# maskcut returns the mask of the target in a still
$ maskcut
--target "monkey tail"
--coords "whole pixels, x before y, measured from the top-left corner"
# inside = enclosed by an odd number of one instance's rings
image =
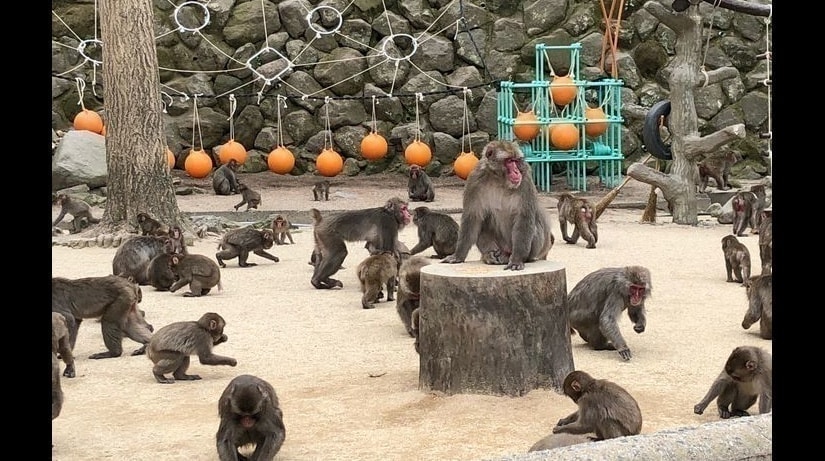
[[[319,210],[314,208],[311,208],[311,212],[313,216],[314,221],[314,225],[318,225],[321,221],[322,220],[322,216]]]
[[[219,280],[217,284],[218,291],[222,292],[223,290],[222,284],[220,280]]]

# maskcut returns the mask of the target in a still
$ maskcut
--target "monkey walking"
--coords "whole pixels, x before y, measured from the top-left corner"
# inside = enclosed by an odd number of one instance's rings
[[[571,193],[563,193],[559,196],[557,206],[561,233],[564,241],[569,244],[576,244],[580,235],[587,243],[586,248],[595,249],[598,238],[598,233],[594,209],[591,203],[587,199],[574,197]],[[567,226],[568,222],[573,223],[573,229],[572,233],[568,238]]]
[[[738,282],[743,286],[747,286],[750,280],[751,272],[751,258],[748,248],[733,235],[726,235],[721,240],[726,270],[726,282]]]
[[[398,259],[401,256],[396,256],[394,251],[380,251],[370,255],[359,263],[356,270],[362,294],[361,304],[363,309],[371,309],[375,307],[374,303],[378,301],[382,287],[386,286],[387,293],[386,300],[391,301],[395,300],[394,294],[398,272]]]
[[[92,215],[90,206],[84,201],[71,197],[66,194],[58,194],[53,202],[61,207],[59,214],[53,222],[52,227],[56,227],[64,218],[68,214],[73,216],[71,233],[78,233],[84,228],[84,219],[86,224],[96,224],[101,221]]]
[[[699,192],[705,192],[710,178],[713,178],[716,184],[716,188],[720,190],[726,190],[730,189],[729,177],[732,166],[741,159],[739,155],[732,150],[728,150],[722,156],[708,156],[698,163],[698,169],[700,181]]]
[[[236,211],[245,204],[247,205],[245,211],[247,211],[251,208],[257,209],[261,202],[261,197],[260,193],[251,189],[245,184],[239,182],[237,190],[242,196],[241,202],[233,206]]]
[[[414,164],[410,166],[408,174],[408,197],[410,201],[419,201],[432,202],[435,197],[435,192],[433,183],[431,179],[423,169],[418,165]]]
[[[285,427],[283,421],[283,415],[276,392],[270,383],[254,375],[244,374],[233,378],[221,394],[218,404],[220,423],[215,437],[219,461],[258,460],[263,461],[272,460],[279,451],[285,439]],[[254,444],[254,452],[247,457],[240,454],[237,448]]]
[[[717,408],[720,418],[725,419],[732,417],[750,416],[748,409],[758,400],[758,410],[760,414],[770,412],[772,408],[772,355],[764,349],[754,346],[738,346],[730,354],[722,371],[714,381],[707,393],[694,407],[694,413],[701,415],[712,400],[716,399]]]
[[[212,173],[212,181],[213,189],[216,195],[230,195],[238,193],[238,186],[237,171],[240,167],[240,164],[233,158],[228,161],[227,163],[220,166]]]
[[[441,261],[447,263],[462,263],[474,243],[482,254],[481,260],[487,264],[503,264],[505,270],[524,270],[525,263],[545,259],[554,242],[548,214],[539,206],[537,190],[532,180],[530,170],[518,145],[511,141],[496,140],[490,142],[484,147],[479,162],[467,178],[463,194],[463,208],[456,249],[454,253]]]
[[[218,290],[222,290],[220,268],[216,262],[206,256],[198,254],[179,255],[175,254],[170,257],[170,269],[178,279],[169,287],[169,292],[173,293],[185,285],[189,285],[190,291],[183,294],[184,297],[197,297],[206,295],[210,292],[211,288],[217,286]]]
[[[58,312],[52,311],[52,350],[55,354],[59,354],[66,367],[62,375],[73,379],[76,375],[73,351],[68,327],[65,316]]]
[[[314,201],[318,201],[322,200],[327,201],[329,200],[329,192],[330,184],[328,180],[322,180],[317,182],[316,182],[312,189]]]
[[[454,253],[459,231],[459,224],[449,215],[431,210],[428,206],[420,206],[413,210],[412,217],[413,222],[417,227],[417,231],[419,242],[410,250],[410,254],[413,255],[420,253],[431,246],[436,253],[435,257],[442,259]]]
[[[567,417],[560,419],[552,431],[555,434],[563,433],[574,434],[596,433],[595,441],[640,434],[642,426],[642,414],[636,399],[621,386],[605,379],[595,379],[589,374],[579,369],[568,374],[564,381],[563,388],[564,393],[577,404],[578,409]]]
[[[749,306],[741,325],[746,330],[750,328],[755,322],[760,321],[760,338],[772,340],[772,277],[771,273],[752,277],[747,287],[747,295]]]
[[[275,243],[279,245],[286,244],[286,239],[288,238],[290,244],[294,244],[294,241],[290,231],[291,225],[290,221],[279,213],[273,220],[271,225],[275,238]]]
[[[227,267],[223,260],[238,258],[238,263],[240,267],[249,267],[256,266],[257,263],[246,262],[250,252],[274,262],[279,262],[279,258],[265,251],[273,247],[275,240],[275,236],[272,229],[257,229],[250,227],[245,227],[231,230],[226,233],[218,245],[219,250],[215,256],[220,267]]]

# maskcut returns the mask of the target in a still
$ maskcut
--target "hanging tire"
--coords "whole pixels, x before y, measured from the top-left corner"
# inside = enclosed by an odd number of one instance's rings
[[[667,119],[671,110],[671,104],[669,100],[663,100],[653,105],[646,115],[642,133],[645,150],[655,157],[664,160],[672,160],[672,153],[670,144],[664,143],[661,138],[659,128],[659,119],[664,116],[664,123],[667,127]]]

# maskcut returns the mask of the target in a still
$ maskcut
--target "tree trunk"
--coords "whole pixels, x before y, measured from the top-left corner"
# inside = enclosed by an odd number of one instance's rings
[[[105,210],[100,225],[94,231],[99,233],[135,230],[136,216],[138,212],[147,212],[166,224],[187,227],[183,221],[178,207],[165,152],[166,144],[164,137],[156,45],[154,37],[154,14],[151,0],[103,0],[100,4],[101,33],[103,44],[104,108],[106,131],[105,141],[108,178]]]
[[[420,356],[419,387],[448,394],[467,393],[520,396],[533,389],[551,387],[560,393],[565,375],[574,370],[567,307],[566,273],[563,265],[557,262],[543,261],[528,263],[523,271],[505,271],[501,265],[487,265],[477,261],[458,264],[432,264],[421,268],[421,286],[419,328],[419,348]]]

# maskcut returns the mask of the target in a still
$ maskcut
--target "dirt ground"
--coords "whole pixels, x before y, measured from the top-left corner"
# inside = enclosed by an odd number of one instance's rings
[[[519,398],[470,394],[447,396],[418,388],[419,359],[392,303],[381,302],[372,310],[362,310],[354,268],[366,255],[362,242],[351,243],[344,267],[336,276],[344,282],[343,290],[315,290],[309,282],[313,268],[307,264],[312,248],[311,228],[302,226],[293,233],[295,244],[273,247],[278,263],[251,256],[258,266],[241,269],[233,259],[222,272],[222,290],[197,299],[144,287],[141,306],[156,329],[174,321],[195,320],[205,312],[217,312],[226,318],[229,341],[214,350],[237,359],[237,367],[205,366],[193,358],[190,370],[204,379],[161,386],[151,375],[151,362],[143,355],[90,361],[88,355],[104,350],[98,322],[84,321],[75,347],[77,377],[62,380],[66,399],[61,415],[52,422],[53,459],[63,461],[110,460],[214,460],[218,397],[232,378],[246,372],[268,380],[277,390],[285,418],[286,440],[276,460],[482,460],[525,451],[576,408],[572,401],[551,389],[536,389]],[[548,257],[565,265],[568,292],[586,274],[607,266],[644,265],[652,272],[653,293],[647,302],[647,330],[636,335],[625,315],[619,324],[634,357],[624,363],[615,351],[593,351],[577,336],[571,337],[575,368],[623,385],[638,401],[643,413],[643,433],[719,420],[712,404],[703,416],[693,414],[692,406],[702,398],[734,346],[754,344],[772,352],[772,342],[758,337],[758,324],[745,331],[740,324],[748,305],[743,286],[726,282],[721,240],[732,228],[704,215],[697,226],[676,225],[661,210],[655,224],[640,223],[643,209],[620,206],[646,203],[650,187],[631,180],[600,218],[598,248],[588,250],[582,242],[572,246],[561,241],[555,204],[562,182],[540,196],[551,217],[556,241]],[[264,195],[261,209],[288,214],[315,207],[323,211],[380,206],[390,195],[407,196],[402,174],[332,179],[330,202],[312,202],[310,186],[319,177],[287,177],[266,172],[241,176]],[[115,248],[73,248],[58,245],[52,246],[52,275],[72,278],[109,275]],[[232,211],[240,196],[214,196],[206,180],[183,179],[182,183],[203,187],[208,193],[176,197],[182,211]],[[462,180],[436,177],[436,200],[427,206],[452,212],[461,209]],[[217,236],[197,240],[188,251],[213,256],[216,250]],[[756,234],[740,238],[750,250],[753,268],[760,266]],[[412,224],[401,230],[400,239],[411,248],[417,241],[416,227]],[[596,203],[609,189],[593,187],[586,195]],[[139,345],[124,339],[127,354]],[[475,248],[467,260],[479,259]]]

